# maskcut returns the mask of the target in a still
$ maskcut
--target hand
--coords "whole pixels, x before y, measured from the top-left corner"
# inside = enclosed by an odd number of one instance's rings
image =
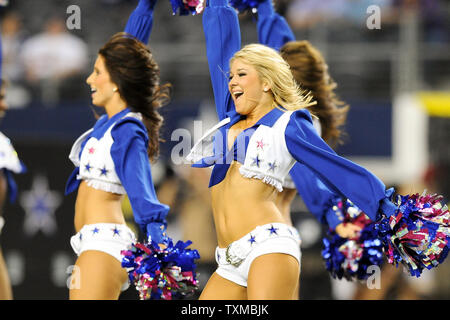
[[[342,223],[337,226],[335,230],[338,235],[343,238],[353,238],[358,236],[362,228],[361,227],[351,223]]]

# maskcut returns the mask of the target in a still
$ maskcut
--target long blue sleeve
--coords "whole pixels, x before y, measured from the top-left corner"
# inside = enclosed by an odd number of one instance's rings
[[[150,164],[147,153],[147,148],[148,138],[145,126],[139,120],[128,117],[117,122],[111,132],[114,142],[111,147],[111,155],[114,162],[116,173],[127,193],[133,212],[135,221],[140,225],[143,230],[146,230],[147,224],[154,222],[162,224],[166,224],[165,218],[169,210],[169,206],[159,203],[152,180]]]
[[[152,28],[153,22],[153,10],[156,0],[140,0],[137,6],[130,16],[127,23],[124,31],[132,35],[145,44],[148,44]]]
[[[377,214],[381,212],[389,216],[395,212],[396,208],[387,198],[388,193],[385,186],[379,179],[366,169],[336,154],[318,135],[313,126],[310,114],[307,110],[298,110],[293,113],[289,122],[286,128],[285,135],[287,147],[292,156],[300,163],[309,168],[326,186],[331,191],[341,196],[348,198],[374,221],[378,218]]]
[[[278,51],[286,43],[290,41],[294,41],[295,37],[293,33],[285,19],[274,11],[273,5],[271,0],[266,0],[258,4],[258,16],[257,27],[258,39],[259,43],[266,45]]]
[[[213,90],[218,118],[221,120],[225,118],[235,111],[234,103],[231,98],[228,88],[229,62],[235,52],[239,51],[241,44],[241,39],[238,19],[236,11],[228,5],[226,0],[210,0],[204,11],[203,16],[203,25],[206,43],[206,50]]]

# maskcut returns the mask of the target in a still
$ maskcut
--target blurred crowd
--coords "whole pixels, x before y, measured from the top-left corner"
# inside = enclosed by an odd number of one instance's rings
[[[446,42],[450,40],[448,31],[449,25],[448,17],[449,15],[447,5],[444,1],[436,0],[333,0],[325,1],[303,0],[294,0],[286,3],[286,15],[291,25],[295,28],[307,28],[315,25],[324,23],[331,24],[346,24],[355,26],[364,25],[369,14],[376,12],[369,9],[373,6],[377,6],[380,10],[381,20],[384,28],[387,25],[394,25],[398,23],[403,12],[408,11],[416,12],[420,16],[420,20],[424,30],[423,40],[426,41]]]
[[[7,98],[11,108],[23,108],[37,102],[47,106],[54,106],[62,102],[87,101],[88,93],[84,85],[84,81],[94,60],[99,44],[116,32],[121,31],[129,14],[138,1],[133,0],[59,1],[57,5],[51,1],[37,0],[32,3],[24,1],[13,1],[0,12],[2,38],[3,42],[3,75],[11,82]],[[372,41],[375,33],[370,33],[366,25],[366,20],[372,13],[367,9],[375,4],[380,10],[382,32],[377,35],[377,40],[388,41],[395,39],[396,29],[403,13],[407,11],[414,12],[418,15],[421,27],[421,41],[435,43],[448,43],[450,38],[449,31],[450,4],[442,0],[329,0],[325,1],[307,0],[282,0],[275,2],[277,10],[285,16],[298,38],[308,38],[312,29],[326,27],[328,36],[324,40],[332,42],[347,41],[359,42]],[[192,92],[207,96],[210,90],[206,63],[204,68],[199,68],[204,52],[191,52],[201,47],[203,39],[199,17],[182,17],[170,20],[171,12],[169,1],[159,1],[155,16],[155,31],[152,35],[150,45],[166,51],[169,44],[194,48],[188,53],[183,52],[185,62],[172,55],[173,62],[160,59],[161,69],[167,73],[161,75],[175,85],[174,95],[181,99],[188,98]],[[81,28],[69,30],[66,25],[66,21],[71,14],[66,12],[67,7],[75,3],[79,6],[81,15]],[[247,42],[256,42],[254,20],[243,15],[241,26]],[[185,90],[185,79],[189,77],[200,79],[191,83],[200,83],[201,88],[192,87]],[[42,11],[41,19],[34,18],[36,10]]]

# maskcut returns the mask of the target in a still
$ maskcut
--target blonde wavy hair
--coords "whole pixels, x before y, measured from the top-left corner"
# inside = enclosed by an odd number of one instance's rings
[[[245,46],[234,54],[230,61],[230,67],[233,62],[238,59],[255,68],[261,80],[266,82],[270,85],[272,94],[274,99],[274,104],[279,105],[288,110],[296,110],[308,107],[315,104],[312,100],[312,94],[301,89],[293,77],[289,64],[285,61],[277,51],[267,46],[260,44],[250,44]]]

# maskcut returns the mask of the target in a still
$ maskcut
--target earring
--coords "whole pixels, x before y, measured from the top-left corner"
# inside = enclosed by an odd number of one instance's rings
[[[119,89],[115,88],[114,87],[113,92],[117,92],[118,90]]]
[[[268,88],[264,88],[264,92],[267,92],[268,90]]]

